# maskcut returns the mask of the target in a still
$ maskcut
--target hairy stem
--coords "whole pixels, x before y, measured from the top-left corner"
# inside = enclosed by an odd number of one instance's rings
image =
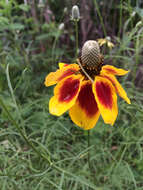
[[[78,20],[75,20],[75,31],[76,45],[76,51],[75,56],[77,59],[78,53]]]

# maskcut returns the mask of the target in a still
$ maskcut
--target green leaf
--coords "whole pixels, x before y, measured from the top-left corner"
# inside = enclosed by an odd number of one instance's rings
[[[142,19],[143,17],[143,9],[142,9],[138,7],[136,7],[135,10],[139,15]]]
[[[11,30],[23,30],[24,29],[24,25],[19,23],[13,23],[15,24],[11,24],[7,27]]]
[[[27,12],[29,11],[30,7],[30,6],[24,4],[20,4],[22,5],[19,5],[19,8],[24,11]]]

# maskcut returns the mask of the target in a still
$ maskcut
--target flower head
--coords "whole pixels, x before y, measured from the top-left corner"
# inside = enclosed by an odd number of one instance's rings
[[[97,40],[100,46],[104,46],[102,45],[107,44],[108,47],[112,49],[114,46],[114,45],[111,41],[111,39],[108,35],[106,38],[102,38]]]
[[[80,18],[80,14],[79,9],[77,5],[74,5],[72,8],[72,15],[71,16],[72,20],[77,20],[78,22]]]
[[[126,93],[116,78],[116,74],[117,76],[124,75],[128,73],[128,71],[121,69],[115,67],[110,65],[103,65],[103,57],[100,53],[100,50],[97,41],[88,41],[83,45],[81,57],[77,62],[80,64],[71,64],[59,63],[59,68],[56,72],[52,72],[46,76],[45,80],[45,84],[47,87],[52,85],[57,84],[54,90],[54,96],[50,99],[49,106],[49,110],[51,114],[58,116],[69,110],[69,114],[73,122],[80,127],[86,130],[93,128],[96,124],[98,120],[100,115],[101,115],[105,123],[113,125],[117,117],[118,113],[117,98],[117,94],[125,100],[130,105],[130,101]]]

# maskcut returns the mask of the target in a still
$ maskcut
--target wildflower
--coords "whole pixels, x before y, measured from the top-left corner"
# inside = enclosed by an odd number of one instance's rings
[[[49,104],[49,109],[50,113],[57,116],[61,115],[68,110],[72,121],[77,125],[82,128],[86,130],[93,128],[96,124],[98,120],[100,115],[101,115],[105,123],[113,125],[116,119],[118,114],[117,99],[117,94],[123,98],[130,105],[130,101],[126,93],[120,84],[117,80],[115,76],[116,75],[120,76],[128,73],[128,71],[121,69],[115,67],[110,65],[103,65],[103,57],[100,53],[99,44],[95,41],[90,40],[85,43],[82,49],[81,57],[76,61],[80,64],[71,64],[59,63],[59,68],[56,72],[52,72],[46,76],[45,80],[45,84],[47,87],[52,85],[57,84],[54,90],[54,96],[50,99]]]
[[[114,45],[111,41],[111,39],[108,35],[106,38],[102,38],[97,40],[100,46],[105,45],[103,44],[107,44],[108,47],[112,49],[114,46]]]
[[[77,20],[78,22],[80,18],[80,14],[79,9],[77,5],[74,5],[72,8],[72,15],[71,16],[72,20]]]

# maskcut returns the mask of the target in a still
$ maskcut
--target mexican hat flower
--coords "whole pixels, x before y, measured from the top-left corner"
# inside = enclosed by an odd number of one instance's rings
[[[105,123],[113,125],[117,117],[118,113],[117,98],[117,94],[125,100],[130,105],[130,101],[121,85],[116,78],[116,76],[124,75],[128,73],[126,70],[109,65],[103,65],[103,57],[100,53],[99,44],[95,41],[91,40],[86,42],[83,46],[81,56],[77,61],[77,63],[71,64],[59,63],[59,68],[56,72],[52,72],[46,76],[45,81],[45,85],[46,87],[57,84],[54,89],[54,96],[50,99],[49,104],[49,112],[54,115],[59,116],[69,110],[69,114],[72,121],[78,126],[86,130],[93,128],[96,124],[100,116],[101,115]]]
[[[100,46],[104,46],[102,45],[107,44],[107,45],[111,50],[114,46],[114,45],[111,41],[111,39],[108,35],[106,38],[102,38],[97,40],[97,41]]]

